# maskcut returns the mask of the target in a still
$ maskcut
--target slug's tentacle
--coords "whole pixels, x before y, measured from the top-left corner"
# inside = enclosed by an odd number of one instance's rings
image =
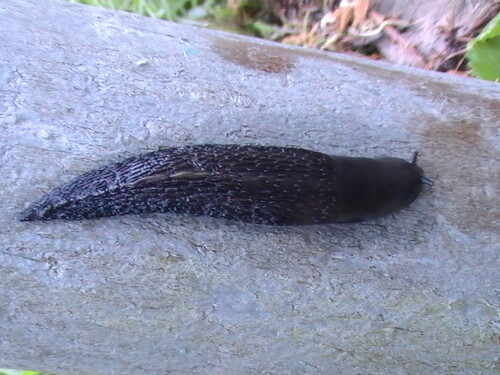
[[[429,186],[433,186],[434,184],[434,182],[424,176],[421,176],[420,181],[421,184],[424,184]],[[413,155],[411,163],[414,165],[418,164],[417,163],[417,160],[419,153],[418,151],[415,151]]]
[[[432,187],[434,184],[434,182],[433,181],[429,179],[424,176],[422,176],[420,180],[422,184],[424,184]]]
[[[415,165],[417,164],[417,160],[419,153],[418,151],[415,151],[413,155],[411,163]]]
[[[429,180],[422,176],[422,171],[416,164],[416,155],[412,163],[396,158],[369,159],[332,156],[304,149],[277,147],[226,145],[196,145],[166,149],[130,158],[81,175],[75,181],[55,189],[25,211],[20,219],[26,221],[60,219],[76,220],[118,215],[152,212],[168,212],[210,216],[270,225],[302,225],[363,220],[385,215],[407,206],[418,196],[422,184]]]

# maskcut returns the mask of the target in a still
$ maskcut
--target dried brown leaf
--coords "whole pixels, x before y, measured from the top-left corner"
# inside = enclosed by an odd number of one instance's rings
[[[339,24],[337,28],[337,32],[339,33],[343,33],[346,29],[348,25],[352,18],[354,8],[351,6],[347,6],[342,8],[337,8],[340,10],[339,13]]]
[[[368,10],[370,6],[370,0],[357,0],[354,5],[354,19],[352,23],[352,27],[355,28],[361,23],[366,20],[368,12]]]

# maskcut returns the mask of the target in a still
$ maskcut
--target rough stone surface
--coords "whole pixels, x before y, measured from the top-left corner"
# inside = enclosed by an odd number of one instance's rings
[[[250,374],[497,374],[500,366],[499,278],[500,216],[498,199],[500,186],[500,85],[492,83],[403,68],[331,54],[280,46],[267,42],[89,7],[54,1],[14,0],[0,2],[0,229],[0,367],[26,368],[72,374]],[[93,168],[162,146],[209,142],[298,146],[332,154],[411,157],[413,150],[421,151],[420,164],[436,184],[407,209],[391,217],[367,223],[296,228],[281,228],[240,224],[213,219],[163,215],[130,216],[79,222],[18,222],[18,214],[47,191]]]

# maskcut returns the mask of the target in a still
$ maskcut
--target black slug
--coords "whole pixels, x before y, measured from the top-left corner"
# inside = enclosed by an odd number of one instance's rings
[[[82,175],[72,182],[53,190],[22,213],[21,221],[61,219],[75,220],[100,218],[107,216],[153,212],[185,213],[231,219],[253,223],[276,225],[304,225],[339,222],[350,222],[375,218],[392,213],[409,205],[420,193],[422,184],[432,184],[423,175],[422,169],[416,165],[416,153],[412,162],[396,158],[370,158],[334,156],[297,148],[238,145],[193,145],[165,149],[129,158],[122,162],[111,164]]]

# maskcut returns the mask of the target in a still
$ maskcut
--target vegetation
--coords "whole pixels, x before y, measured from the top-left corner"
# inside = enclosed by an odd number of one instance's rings
[[[5,369],[1,369],[0,367],[0,375],[54,375],[52,374],[46,373],[33,371],[25,370]]]
[[[491,20],[478,37],[469,43],[467,57],[469,60],[469,64],[474,75],[481,78],[494,81],[500,81],[500,13],[495,18]]]
[[[155,18],[178,21],[184,18],[197,19],[207,17],[214,13],[219,6],[227,2],[224,0],[67,0],[71,2],[86,4],[104,7],[116,10],[128,11]]]
[[[404,37],[405,28],[415,25],[398,19],[391,19],[370,9],[372,0],[356,0],[335,5],[335,1],[312,2],[308,1],[236,0],[66,0],[68,1],[105,7],[113,9],[132,12],[151,17],[213,28],[260,37],[285,43],[314,48],[365,55],[373,59],[383,59],[388,57],[379,53],[376,43],[378,36],[385,33],[396,44],[404,46],[406,53],[413,53],[414,65],[427,69],[463,75],[470,75],[469,68],[476,77],[492,80],[500,81],[500,15],[496,16],[486,27],[482,33],[465,48],[466,42],[477,35],[481,30],[480,24],[464,29],[467,34],[459,35],[458,28],[453,25],[456,3],[452,0],[448,27],[443,27],[442,32],[446,34],[447,47],[442,51],[438,51],[430,56],[425,56]],[[492,17],[486,12],[485,23]],[[494,12],[500,5],[495,5],[490,11]],[[389,60],[396,60],[393,55]],[[466,57],[470,62],[466,65]]]

